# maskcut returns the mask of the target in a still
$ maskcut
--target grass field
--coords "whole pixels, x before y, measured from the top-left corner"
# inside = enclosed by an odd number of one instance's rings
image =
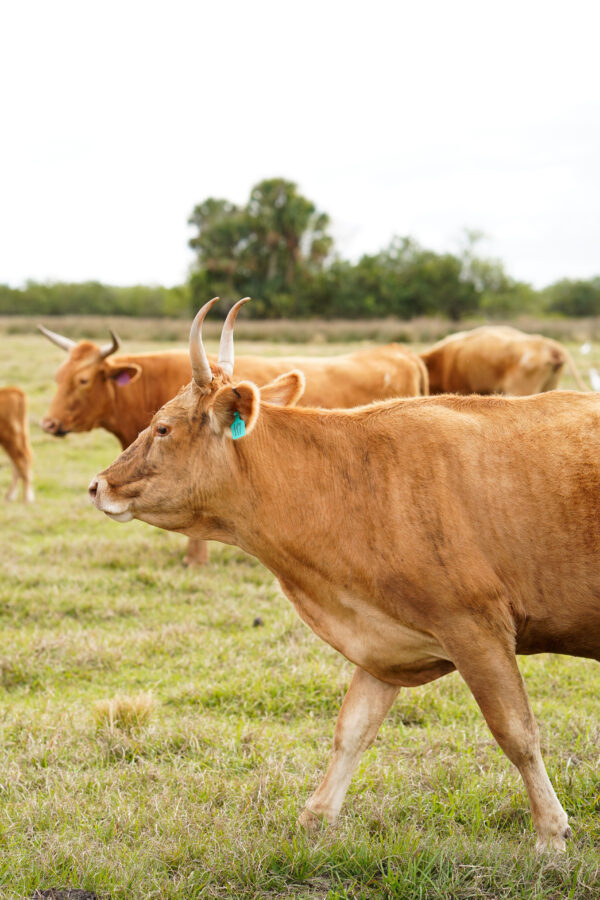
[[[470,694],[456,673],[425,687],[403,691],[353,780],[339,825],[308,837],[296,825],[296,818],[321,777],[329,755],[335,719],[352,667],[302,625],[268,571],[236,549],[212,543],[210,566],[200,571],[181,567],[185,539],[136,522],[119,526],[94,511],[85,493],[89,478],[118,455],[117,441],[101,431],[52,440],[37,425],[53,392],[52,375],[63,354],[36,336],[4,335],[1,383],[22,385],[30,397],[37,503],[0,505],[3,548],[0,590],[0,790],[0,898],[26,898],[38,888],[84,888],[104,898],[353,898],[594,898],[600,895],[600,668],[593,662],[546,655],[521,661],[541,733],[545,759],[556,790],[571,819],[574,835],[566,855],[536,855],[527,799],[519,777],[493,741]],[[10,481],[8,459],[0,458],[0,492]],[[294,345],[294,352],[331,352],[330,347]]]

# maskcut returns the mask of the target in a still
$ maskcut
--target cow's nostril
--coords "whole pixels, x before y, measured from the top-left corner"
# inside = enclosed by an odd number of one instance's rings
[[[91,498],[93,499],[96,497],[98,488],[98,479],[93,479],[88,488],[88,492]]]

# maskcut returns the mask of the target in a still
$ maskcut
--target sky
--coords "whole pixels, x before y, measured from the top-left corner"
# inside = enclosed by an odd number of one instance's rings
[[[384,248],[394,235],[409,235],[433,250],[457,252],[467,227],[487,235],[480,252],[501,259],[510,275],[539,287],[561,278],[588,278],[600,274],[600,6],[595,2],[448,0],[283,3],[266,0],[220,2],[105,0],[101,3],[21,0],[0,6],[0,283],[21,286],[26,280],[99,281],[119,285],[183,283],[193,262],[187,221],[194,206],[211,195],[244,204],[253,185],[264,178],[283,177],[297,183],[301,192],[330,216],[338,254],[352,260]]]

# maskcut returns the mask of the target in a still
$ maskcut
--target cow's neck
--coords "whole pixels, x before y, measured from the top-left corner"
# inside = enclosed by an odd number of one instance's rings
[[[121,444],[122,449],[126,449],[136,438],[139,433],[145,426],[138,427],[133,418],[129,418],[122,413],[120,415],[116,405],[111,409],[107,410],[100,421],[100,426],[115,436]]]
[[[293,411],[271,407],[263,407],[253,435],[232,445],[236,455],[234,497],[228,504],[232,523],[232,541],[258,558],[283,580],[293,578],[306,587],[357,580],[359,561],[352,542],[368,532],[370,516],[365,501],[365,489],[369,466],[367,445],[349,424],[345,422],[343,448],[336,429],[332,427],[332,413],[328,411],[326,423],[320,413],[312,411]],[[356,504],[361,504],[360,517]]]
[[[154,413],[171,398],[173,391],[167,378],[163,382],[153,384],[153,396],[149,397],[146,388],[147,380],[143,375],[136,381],[123,387],[110,383],[110,391],[111,399],[105,410],[100,425],[105,429],[116,436],[124,450],[137,438],[138,434],[148,426]]]

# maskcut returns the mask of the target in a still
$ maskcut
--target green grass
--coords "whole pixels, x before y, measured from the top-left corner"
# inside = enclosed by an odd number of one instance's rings
[[[571,819],[574,837],[565,856],[536,855],[527,798],[516,772],[495,745],[468,690],[456,674],[422,688],[403,691],[352,783],[339,825],[306,837],[295,820],[322,775],[328,758],[335,719],[352,667],[303,626],[264,567],[235,549],[212,543],[210,567],[193,571],[180,566],[186,540],[141,524],[115,525],[92,508],[85,493],[88,480],[118,454],[117,441],[102,432],[51,439],[36,426],[53,391],[52,374],[62,355],[39,337],[16,335],[3,338],[3,383],[19,383],[30,395],[37,501],[34,507],[0,504],[3,546],[0,592],[0,898],[26,898],[37,888],[78,886],[106,898],[337,898],[595,898],[600,892],[600,721],[598,713],[600,670],[594,662],[545,655],[521,662],[541,731],[545,758],[557,792]],[[102,717],[102,701],[151,694],[146,716]],[[0,457],[0,492],[9,484],[9,464]],[[252,627],[258,615],[265,625]]]

